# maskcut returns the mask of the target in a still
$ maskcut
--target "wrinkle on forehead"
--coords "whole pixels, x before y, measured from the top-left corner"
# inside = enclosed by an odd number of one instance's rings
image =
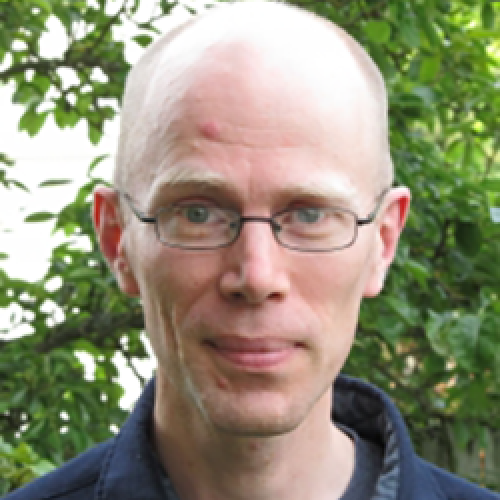
[[[168,137],[179,114],[179,104],[188,90],[195,93],[196,81],[193,76],[199,73],[207,54],[223,50],[230,45],[240,44],[242,51],[232,51],[236,61],[254,68],[252,78],[261,82],[264,87],[270,83],[269,71],[259,71],[259,64],[275,60],[279,64],[283,79],[307,78],[312,82],[320,80],[321,66],[342,65],[341,78],[345,78],[344,90],[352,97],[362,93],[369,109],[375,131],[380,134],[381,150],[386,150],[380,161],[387,164],[384,184],[391,181],[392,173],[387,137],[387,102],[383,80],[376,66],[359,44],[340,28],[307,12],[288,6],[271,2],[239,2],[214,8],[194,18],[156,42],[133,69],[128,78],[122,114],[122,122],[115,174],[115,183],[124,188],[130,181],[130,174],[149,164],[161,155],[157,150],[165,144],[166,139],[175,140],[175,137]],[[324,91],[328,92],[328,82],[322,82]],[[231,88],[220,87],[221,92],[231,92]],[[255,53],[263,56],[256,60]],[[246,55],[248,60],[239,59]]]

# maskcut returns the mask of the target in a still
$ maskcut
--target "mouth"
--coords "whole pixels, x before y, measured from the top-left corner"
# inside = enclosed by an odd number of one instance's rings
[[[203,343],[217,355],[225,361],[241,369],[254,370],[260,371],[273,368],[286,362],[300,349],[304,348],[302,343],[278,339],[248,338],[228,336],[207,340]]]

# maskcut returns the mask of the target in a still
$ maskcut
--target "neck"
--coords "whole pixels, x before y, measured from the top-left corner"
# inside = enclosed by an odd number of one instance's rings
[[[199,414],[195,414],[177,401],[168,384],[158,378],[157,382],[154,418],[154,429],[156,445],[161,461],[180,498],[196,500],[275,500],[279,499],[298,500],[308,499],[319,500],[339,498],[347,486],[354,469],[354,447],[350,439],[330,422],[331,402],[331,392],[327,393],[320,399],[304,421],[296,428],[286,434],[269,437],[241,436],[230,435],[213,428]]]

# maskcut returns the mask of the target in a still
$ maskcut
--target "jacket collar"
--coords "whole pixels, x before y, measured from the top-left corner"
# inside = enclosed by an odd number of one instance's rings
[[[151,439],[155,386],[155,381],[153,378],[146,386],[133,411],[115,438],[104,462],[96,490],[96,500],[115,500],[123,497],[129,500],[177,500],[173,497],[172,499],[165,499],[162,483],[162,476]]]
[[[361,380],[342,375],[336,378],[334,385],[333,420],[351,428],[363,438],[377,443],[384,448],[384,455],[382,472],[376,486],[376,490],[372,500],[419,500],[423,498],[427,500],[447,500],[436,481],[422,466],[422,462],[415,453],[404,421],[399,411],[387,395],[379,389]]]
[[[377,484],[376,493],[372,500],[415,500],[423,498],[427,500],[445,500],[437,483],[433,485],[435,479],[421,466],[421,462],[415,454],[402,417],[387,395],[380,390],[360,380],[341,375],[335,380],[332,419],[337,422],[351,428],[363,438],[379,443],[384,449],[383,471]],[[173,493],[171,498],[165,499],[163,475],[156,457],[151,437],[154,400],[154,379],[148,383],[129,418],[115,438],[104,462],[96,490],[95,500],[113,500],[117,498],[126,498],[132,500],[178,500]]]

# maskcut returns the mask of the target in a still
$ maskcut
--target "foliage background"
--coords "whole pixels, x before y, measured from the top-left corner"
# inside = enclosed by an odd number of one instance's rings
[[[363,305],[357,340],[345,370],[377,384],[390,393],[406,417],[417,450],[425,454],[429,439],[439,444],[440,453],[430,458],[453,471],[460,472],[455,449],[472,450],[478,465],[465,474],[468,478],[499,489],[494,467],[500,467],[500,443],[493,457],[490,452],[500,431],[500,341],[500,3],[489,0],[297,0],[292,2],[337,22],[364,45],[383,71],[390,95],[391,144],[398,182],[412,187],[412,211],[383,295]],[[41,212],[27,216],[24,223],[52,220],[55,232],[64,232],[67,241],[54,248],[46,275],[36,283],[19,279],[0,268],[0,308],[7,309],[16,304],[23,309],[0,334],[0,494],[10,490],[111,435],[110,426],[120,426],[127,414],[118,405],[123,393],[112,358],[118,350],[130,364],[147,356],[141,337],[143,322],[139,303],[120,294],[98,250],[90,221],[90,193],[98,181],[92,174],[103,157],[98,157],[89,165],[87,182],[81,186],[75,199],[57,213]],[[34,137],[48,118],[62,128],[86,121],[89,140],[96,144],[101,138],[104,124],[117,114],[128,65],[124,53],[125,42],[114,38],[114,29],[125,22],[133,23],[133,42],[146,47],[158,34],[157,24],[178,2],[158,0],[148,22],[134,20],[141,0],[0,0],[0,83],[15,83],[12,101],[26,106],[18,128]],[[39,50],[40,39],[52,15],[65,27],[67,48],[61,58],[46,58]],[[15,164],[5,144],[0,152],[0,191],[26,189],[16,178]],[[95,360],[95,376],[89,381],[76,352],[86,352]],[[63,311],[63,319],[55,321],[42,305],[50,299]],[[30,325],[32,334],[15,339],[7,334],[20,323]],[[67,84],[60,75],[62,67],[73,69],[77,83]],[[70,180],[48,178],[40,187],[63,185]],[[90,242],[91,251],[80,250],[82,241]],[[9,259],[0,247],[0,259]],[[49,286],[60,277],[60,286]],[[203,7],[202,1],[189,8]]]

